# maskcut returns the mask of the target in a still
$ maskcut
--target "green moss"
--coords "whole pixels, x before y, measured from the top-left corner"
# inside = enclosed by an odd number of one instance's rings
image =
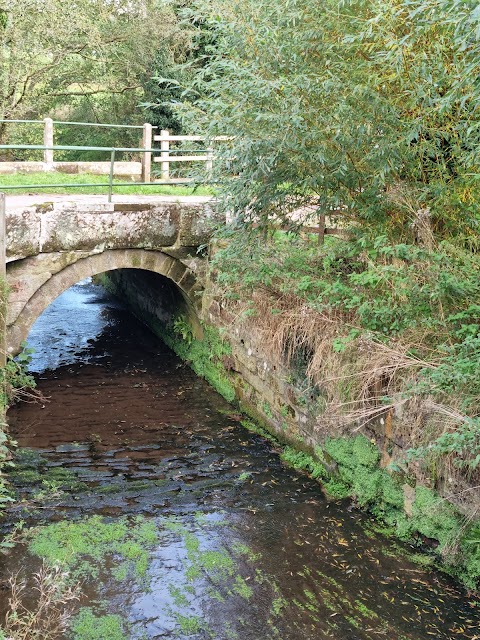
[[[272,601],[271,610],[271,615],[278,616],[280,615],[282,611],[288,604],[287,600],[285,598],[281,597],[277,597]]]
[[[262,409],[263,413],[268,417],[266,418],[272,419],[274,418],[271,406],[270,405],[268,402],[264,402],[262,406]]]
[[[336,478],[332,478],[324,483],[324,487],[327,492],[332,498],[339,499],[343,499],[349,497],[351,494],[350,488],[346,484],[340,480]]]
[[[464,535],[460,547],[460,552],[463,559],[463,578],[466,585],[474,588],[478,582],[480,574],[480,523],[478,522],[469,526]]]
[[[175,606],[185,609],[189,606],[189,600],[185,594],[180,588],[173,585],[169,585],[169,592],[173,599]]]
[[[336,461],[339,465],[354,469],[359,465],[372,469],[376,468],[379,462],[380,454],[375,444],[371,442],[361,434],[353,438],[329,438],[325,443],[325,449],[332,459]]]
[[[71,627],[73,640],[104,640],[108,638],[108,640],[128,640],[128,636],[126,635],[122,619],[116,615],[110,615],[96,616],[90,608],[82,608],[79,613],[73,620]]]
[[[241,576],[237,576],[234,583],[233,587],[233,591],[242,598],[246,600],[250,600],[253,596],[253,590],[246,582]]]
[[[17,450],[14,458],[15,466],[9,471],[8,476],[9,480],[18,488],[32,485],[39,485],[39,490],[35,497],[41,499],[48,497],[53,493],[60,490],[65,491],[81,491],[87,488],[86,484],[78,480],[78,476],[74,472],[67,468],[61,467],[48,467],[48,460],[35,451],[26,448]]]
[[[377,613],[367,607],[364,603],[359,600],[356,600],[355,603],[356,609],[359,613],[365,617],[374,619],[379,617]]]
[[[264,438],[273,442],[277,443],[276,439],[272,434],[262,427],[256,423],[250,420],[245,419],[241,420],[240,424],[249,431]]]
[[[417,487],[415,500],[413,504],[413,510],[411,522],[412,528],[426,537],[438,540],[440,546],[439,551],[443,550],[446,546],[454,542],[461,526],[461,522],[452,505],[446,501],[442,499],[431,490],[425,487]]]
[[[36,484],[40,483],[41,479],[41,475],[38,471],[31,469],[15,469],[8,474],[12,482],[16,484],[23,485]]]
[[[288,446],[286,446],[280,456],[283,461],[290,466],[298,470],[306,471],[314,478],[327,478],[328,474],[323,464],[317,460],[311,455]]]
[[[197,616],[184,616],[180,614],[177,614],[177,621],[181,629],[182,633],[189,635],[197,634],[202,630],[203,626],[201,619]]]

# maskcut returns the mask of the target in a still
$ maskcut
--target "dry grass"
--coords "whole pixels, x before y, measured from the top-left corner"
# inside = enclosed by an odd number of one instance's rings
[[[293,294],[280,296],[267,288],[258,288],[253,295],[253,303],[256,313],[251,319],[244,313],[245,309],[238,302],[232,303],[229,310],[249,334],[255,336],[266,357],[274,363],[281,363],[291,367],[298,367],[298,359],[302,360],[302,374],[319,389],[326,402],[326,411],[319,417],[322,424],[333,423],[343,426],[355,425],[357,429],[407,400],[396,399],[395,403],[385,404],[383,398],[398,395],[406,380],[413,377],[418,370],[436,365],[410,355],[412,344],[398,342],[387,345],[372,336],[362,336],[343,343],[343,348],[334,350],[333,345],[346,337],[351,329],[356,329],[353,314],[338,312],[320,313]]]
[[[80,597],[80,585],[69,580],[68,574],[57,567],[53,568],[44,564],[33,577],[33,585],[27,585],[26,580],[16,575],[10,577],[9,584],[11,591],[3,630],[6,640],[55,640],[63,636],[67,629],[75,607],[75,603]],[[34,599],[27,593],[31,591],[35,593]]]

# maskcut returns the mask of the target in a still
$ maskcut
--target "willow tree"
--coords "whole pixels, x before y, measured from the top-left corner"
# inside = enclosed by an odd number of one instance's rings
[[[278,0],[197,0],[192,10],[197,17],[199,38],[205,29],[214,34],[192,85],[184,90],[183,118],[213,135],[233,136],[216,165],[225,188],[229,206],[243,212],[243,222],[267,223],[270,215],[287,218],[292,209],[308,204],[313,217],[322,212],[339,215],[356,225],[383,225],[400,234],[426,220],[438,234],[456,230],[471,234],[477,232],[479,113],[478,53],[480,16],[474,0],[412,0],[407,3],[390,0]]]

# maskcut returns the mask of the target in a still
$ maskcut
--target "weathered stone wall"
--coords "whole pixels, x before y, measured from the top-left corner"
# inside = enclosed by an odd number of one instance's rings
[[[170,324],[178,317],[187,317],[196,338],[201,339],[203,334],[199,318],[201,301],[201,289],[199,285],[195,292],[185,293],[177,283],[169,277],[140,269],[123,268],[104,273],[97,277],[97,281],[123,300],[140,320],[151,327],[153,331],[161,326]]]

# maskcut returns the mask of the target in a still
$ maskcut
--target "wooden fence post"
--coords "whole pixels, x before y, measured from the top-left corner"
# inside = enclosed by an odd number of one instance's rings
[[[6,318],[7,306],[6,267],[6,204],[5,193],[0,193],[0,282],[1,286],[0,295],[1,310],[0,327],[0,369],[6,367],[6,352],[7,348],[6,341]],[[5,384],[5,374],[3,372],[1,377]]]
[[[151,171],[152,153],[151,152],[147,153],[142,153],[142,170],[141,181],[147,183],[151,183]],[[146,122],[143,127],[143,132],[142,149],[152,149],[152,125]]]
[[[326,217],[325,213],[321,213],[319,216],[318,221],[318,243],[320,244],[324,244],[326,227]]]
[[[213,155],[214,151],[212,147],[208,147],[207,152],[207,156],[208,158],[206,162],[206,176],[207,180],[211,179],[212,175],[213,167]]]
[[[50,118],[44,118],[44,146],[48,147],[52,147],[54,138],[53,127],[53,120]],[[46,170],[52,170],[53,168],[54,154],[53,150],[44,150],[44,161]]]
[[[170,143],[168,139],[164,140],[160,139],[161,145],[161,158],[165,158],[168,160],[170,155],[169,153]],[[162,180],[168,181],[170,177],[170,172],[169,168],[171,163],[164,161],[161,164],[161,174]],[[161,137],[168,138],[170,134],[168,130],[161,130],[160,135]]]

